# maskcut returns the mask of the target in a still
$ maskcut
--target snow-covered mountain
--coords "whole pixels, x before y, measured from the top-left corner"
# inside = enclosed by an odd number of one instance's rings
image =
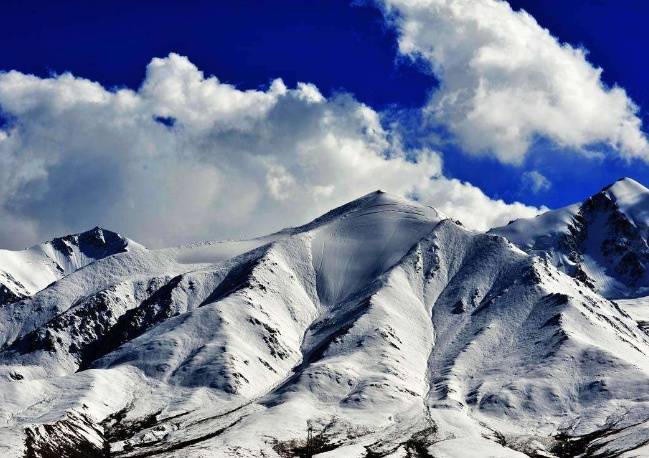
[[[557,210],[547,212],[535,218],[517,220],[501,228],[493,229],[491,233],[504,236],[529,253],[548,255],[553,264],[572,276],[580,279],[608,298],[621,298],[649,294],[649,189],[629,178],[623,178],[583,202]]]
[[[645,189],[624,180],[589,200],[598,208],[580,215],[580,206],[501,229],[516,245],[500,235],[470,232],[431,208],[380,192],[369,194],[302,226],[250,241],[209,243],[161,250],[126,249],[71,271],[32,296],[0,306],[0,456],[187,456],[454,457],[649,456],[649,337],[622,306],[599,293],[609,286],[587,269],[594,237],[575,238],[573,268],[567,268],[562,244],[572,220],[600,229],[596,241],[625,235],[620,248],[594,259],[602,272],[618,264],[646,238],[639,228]],[[642,292],[644,277],[626,270],[616,278],[628,294]],[[602,214],[618,214],[598,201],[608,198],[622,216],[604,220]],[[635,233],[617,220],[634,221]],[[575,275],[579,265],[589,276]]]
[[[96,260],[140,246],[116,233],[97,227],[89,231],[54,239],[20,251],[0,250],[0,305],[31,296],[66,275]]]

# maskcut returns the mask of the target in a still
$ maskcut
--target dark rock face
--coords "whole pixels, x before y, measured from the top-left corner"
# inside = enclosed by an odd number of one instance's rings
[[[646,231],[634,224],[616,205],[607,193],[601,192],[586,200],[581,206],[570,235],[565,238],[563,247],[570,249],[568,256],[577,266],[571,274],[592,287],[592,282],[588,277],[582,267],[584,256],[588,256],[597,262],[604,270],[606,274],[619,281],[628,288],[635,288],[649,285],[649,280],[646,274],[646,267],[649,262],[649,248],[647,244]]]
[[[103,437],[103,429],[92,421],[84,412],[70,411],[64,419],[51,424],[37,425],[25,429],[25,458],[56,458],[65,457],[72,458],[105,457],[110,456],[108,444]]]
[[[16,293],[11,290],[6,286],[0,283],[0,305],[15,302],[25,297]]]

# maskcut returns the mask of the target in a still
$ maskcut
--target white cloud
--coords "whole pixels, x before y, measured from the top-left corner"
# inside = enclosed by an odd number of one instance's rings
[[[443,177],[430,182],[428,186],[419,190],[415,195],[422,201],[430,203],[447,215],[458,219],[467,227],[479,230],[483,230],[504,225],[514,219],[531,217],[549,209],[545,207],[538,209],[518,203],[509,204],[500,199],[496,200],[490,199],[478,188],[469,183]]]
[[[637,114],[638,109],[621,87],[606,87],[601,78],[601,69],[593,67],[587,60],[585,51],[560,42],[524,11],[513,11],[507,2],[499,0],[378,0],[385,8],[386,14],[399,30],[399,46],[402,53],[427,63],[440,82],[440,86],[433,94],[426,109],[433,119],[445,125],[468,152],[494,154],[502,161],[515,164],[521,163],[529,147],[537,137],[545,137],[563,147],[581,149],[596,144],[608,144],[625,157],[638,157],[649,161],[649,146]]]
[[[429,150],[403,152],[396,134],[385,130],[376,111],[345,94],[326,99],[313,84],[300,84],[289,90],[281,80],[274,81],[267,90],[242,90],[202,74],[186,57],[173,54],[150,62],[143,85],[136,91],[125,89],[108,91],[99,84],[67,74],[44,79],[16,72],[0,73],[0,109],[12,118],[11,127],[0,134],[0,247],[18,247],[57,235],[103,225],[154,247],[197,240],[246,237],[305,222],[337,205],[379,188],[403,195],[413,194],[477,229],[504,223],[510,218],[534,215],[538,209],[489,200],[478,188],[442,177],[440,156]],[[160,117],[173,119],[170,126],[155,120]]]
[[[524,188],[528,189],[535,193],[546,191],[550,189],[552,185],[550,181],[546,177],[536,170],[528,171],[522,174],[522,180]]]

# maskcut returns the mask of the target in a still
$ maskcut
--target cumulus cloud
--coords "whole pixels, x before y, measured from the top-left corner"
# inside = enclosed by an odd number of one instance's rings
[[[537,209],[517,202],[513,203],[507,203],[499,199],[495,200],[488,197],[477,187],[459,180],[442,177],[431,181],[427,187],[415,190],[415,197],[422,201],[430,203],[447,215],[458,219],[469,228],[483,230],[504,225],[514,219],[531,217],[548,210],[547,206]]]
[[[253,236],[305,222],[331,208],[376,189],[417,197],[475,228],[484,229],[515,217],[530,216],[538,212],[537,208],[491,200],[475,187],[443,177],[440,157],[430,150],[404,151],[397,135],[382,126],[378,112],[343,93],[326,99],[314,85],[303,83],[289,89],[279,78],[262,90],[242,90],[204,74],[186,58],[172,53],[167,57],[153,59],[147,68],[145,79],[139,89],[109,90],[94,82],[68,74],[43,78],[12,71],[0,74],[0,109],[11,122],[0,130],[0,246],[15,248],[57,235],[101,225],[113,229],[153,247],[194,241]]]
[[[607,87],[601,80],[602,70],[588,63],[585,50],[561,43],[524,11],[514,11],[507,2],[500,0],[377,0],[399,32],[399,46],[401,53],[425,63],[440,81],[440,86],[432,95],[426,109],[432,119],[446,126],[466,151],[491,154],[508,163],[520,164],[535,138],[544,136],[562,147],[580,150],[593,145],[607,144],[626,158],[638,157],[649,161],[649,146],[637,113],[638,108],[621,87]]]

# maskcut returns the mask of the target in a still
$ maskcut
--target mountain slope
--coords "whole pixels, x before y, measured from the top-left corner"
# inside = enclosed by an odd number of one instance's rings
[[[579,452],[599,456],[639,451],[646,443],[649,414],[649,337],[623,309],[554,266],[548,259],[532,256],[498,235],[469,232],[431,208],[377,191],[341,207],[306,225],[252,241],[216,243],[161,250],[136,249],[104,258],[73,272],[29,298],[0,307],[0,442],[4,456],[218,456],[295,456],[309,452],[341,457],[412,456],[574,456]],[[311,426],[315,438],[306,444],[307,424]]]

